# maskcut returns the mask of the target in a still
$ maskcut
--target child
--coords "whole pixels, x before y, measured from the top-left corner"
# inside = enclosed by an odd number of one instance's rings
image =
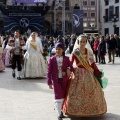
[[[64,117],[61,111],[62,106],[66,93],[67,85],[69,78],[67,75],[67,68],[69,67],[72,72],[73,70],[73,68],[70,61],[68,57],[64,55],[64,47],[62,43],[61,42],[57,42],[55,46],[56,50],[56,54],[54,56],[50,57],[48,64],[47,79],[47,83],[50,89],[53,89],[54,87],[55,101],[58,116],[58,120],[62,120],[62,117]]]

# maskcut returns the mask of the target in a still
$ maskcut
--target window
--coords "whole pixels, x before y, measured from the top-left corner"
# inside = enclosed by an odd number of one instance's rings
[[[84,17],[87,17],[87,13],[84,13]]]
[[[91,5],[94,6],[95,5],[95,1],[91,1]]]
[[[95,13],[91,13],[91,17],[95,17]]]
[[[87,5],[87,1],[83,1],[83,5]]]
[[[118,35],[119,37],[119,27],[116,27],[114,31],[114,33]]]
[[[116,16],[120,17],[119,16],[119,6],[118,6],[116,7],[115,8],[115,12]]]
[[[95,23],[90,23],[90,27],[95,27]]]
[[[88,24],[87,23],[83,23],[83,27],[88,27]]]
[[[105,34],[103,35],[109,34],[109,28],[105,28],[104,31]]]
[[[105,11],[104,22],[108,22],[108,9],[105,9]]]
[[[119,3],[119,0],[115,0],[115,3]]]
[[[105,0],[105,5],[109,5],[109,0]]]

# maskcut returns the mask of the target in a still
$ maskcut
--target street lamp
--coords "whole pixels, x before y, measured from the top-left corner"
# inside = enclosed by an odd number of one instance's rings
[[[114,30],[114,34],[116,34],[116,29],[117,25],[115,24],[119,19],[117,15],[114,15],[112,19],[111,19],[114,24],[113,25]]]

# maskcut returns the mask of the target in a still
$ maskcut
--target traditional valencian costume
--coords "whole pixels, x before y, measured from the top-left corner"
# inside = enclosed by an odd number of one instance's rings
[[[21,48],[24,50],[26,49],[27,50],[24,56],[24,63],[23,72],[22,72],[24,75],[24,77],[29,78],[45,77],[46,76],[47,66],[44,59],[42,54],[43,52],[42,44],[40,40],[37,37],[36,33],[33,32],[27,41],[25,46]],[[32,35],[35,34],[35,41],[32,41]]]
[[[17,79],[20,80],[21,80],[21,74],[22,66],[24,62],[23,58],[24,52],[21,48],[21,47],[25,45],[25,41],[20,37],[20,35],[19,31],[15,31],[14,33],[14,37],[9,38],[8,45],[7,43],[6,49],[10,50],[10,62],[12,66],[13,72],[12,71],[12,75],[15,79],[16,75],[15,72],[16,66],[18,71],[18,75]]]
[[[63,112],[67,115],[82,117],[95,116],[100,115],[106,113],[107,109],[106,102],[104,97],[104,93],[102,89],[102,88],[107,87],[102,83],[105,79],[107,82],[106,77],[102,82],[102,72],[100,72],[96,65],[94,61],[92,50],[90,50],[90,46],[87,42],[86,46],[85,51],[83,54],[80,50],[80,43],[78,46],[78,40],[82,39],[82,37],[86,38],[84,37],[86,36],[79,36],[76,41],[73,51],[72,56],[72,63],[75,62],[75,64],[76,62],[74,75],[71,76],[71,80],[69,86],[67,95],[63,105]]]
[[[62,120],[63,115],[61,114],[61,110],[64,99],[66,95],[66,90],[69,78],[67,75],[67,70],[69,66],[70,68],[70,70],[73,71],[73,68],[69,59],[70,58],[64,55],[58,56],[59,55],[55,55],[51,57],[50,58],[48,64],[47,80],[47,84],[49,85],[53,85],[54,88],[55,100],[56,109],[58,114],[58,120]],[[60,48],[64,50],[64,47],[62,43],[58,42],[57,44],[56,42],[55,48]],[[66,73],[64,77],[62,74],[62,72],[65,72]]]

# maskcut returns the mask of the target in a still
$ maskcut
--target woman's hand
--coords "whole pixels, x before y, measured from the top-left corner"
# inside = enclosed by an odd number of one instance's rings
[[[49,86],[49,89],[53,89],[53,85],[51,83]]]

